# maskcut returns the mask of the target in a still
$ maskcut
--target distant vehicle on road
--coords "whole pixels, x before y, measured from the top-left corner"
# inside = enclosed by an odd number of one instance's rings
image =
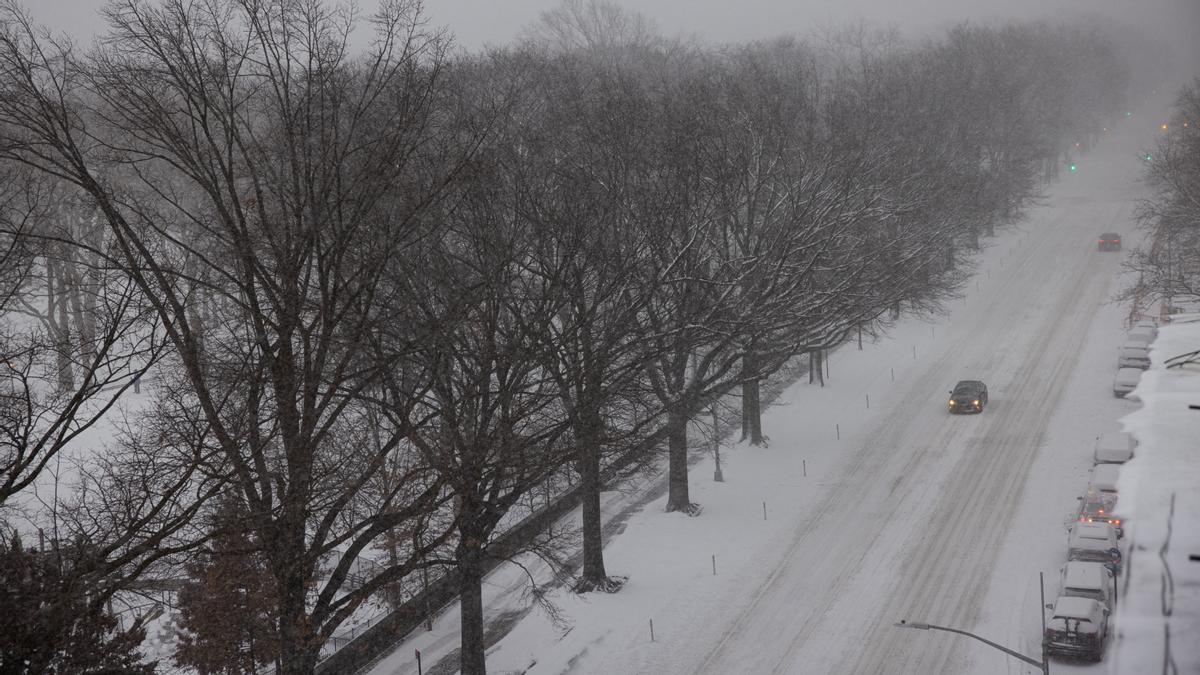
[[[1126,367],[1118,369],[1114,378],[1113,389],[1114,397],[1123,398],[1137,387],[1143,372],[1142,368]]]
[[[1068,596],[1060,596],[1053,605],[1053,616],[1046,624],[1046,631],[1044,637],[1047,653],[1051,654],[1085,658],[1098,662],[1102,660],[1108,629],[1109,610],[1098,600],[1087,598]]]
[[[981,413],[988,401],[988,393],[986,385],[982,381],[974,380],[964,380],[958,382],[950,392],[950,397],[947,405],[949,412],[954,414],[963,413]]]
[[[1121,251],[1121,237],[1118,233],[1107,232],[1100,235],[1098,243],[1098,251]]]

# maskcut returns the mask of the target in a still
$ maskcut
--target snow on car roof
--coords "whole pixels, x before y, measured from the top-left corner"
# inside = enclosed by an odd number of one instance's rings
[[[1055,602],[1054,611],[1055,617],[1091,618],[1101,613],[1101,605],[1096,599],[1073,596],[1059,596]]]
[[[1071,532],[1071,544],[1074,545],[1081,539],[1085,540],[1106,542],[1115,540],[1115,533],[1111,525],[1105,522],[1080,522],[1073,524]]]
[[[1114,381],[1118,383],[1125,383],[1134,385],[1138,384],[1144,371],[1140,368],[1124,367],[1117,370]]]
[[[1071,596],[1060,596],[1055,603],[1054,614],[1047,628],[1058,630],[1068,629],[1086,633],[1097,632],[1103,615],[1103,608],[1100,602],[1094,599]]]
[[[1104,449],[1126,449],[1134,447],[1136,444],[1131,434],[1127,432],[1104,432],[1097,440],[1096,447]],[[1129,369],[1133,371],[1139,369]]]
[[[1101,562],[1071,561],[1066,564],[1063,576],[1063,588],[1095,588],[1106,582],[1107,571]]]
[[[1094,467],[1091,485],[1096,489],[1103,492],[1117,492],[1117,486],[1121,467],[1117,464],[1101,464]]]

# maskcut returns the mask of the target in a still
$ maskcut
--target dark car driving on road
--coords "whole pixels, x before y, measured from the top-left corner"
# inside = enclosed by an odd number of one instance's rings
[[[988,393],[986,385],[982,382],[977,380],[964,380],[958,382],[950,393],[950,397],[947,405],[950,413],[981,413],[988,400]]]
[[[1098,251],[1121,251],[1121,236],[1116,233],[1107,232],[1100,235],[1098,243]]]

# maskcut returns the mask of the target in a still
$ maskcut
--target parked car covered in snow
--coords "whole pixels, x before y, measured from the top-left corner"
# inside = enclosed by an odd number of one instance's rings
[[[1111,566],[1114,573],[1120,574],[1122,557],[1118,544],[1118,538],[1115,528],[1107,522],[1076,522],[1071,525],[1068,541],[1068,561],[1098,562]]]
[[[988,401],[988,391],[986,386],[982,381],[974,380],[964,380],[958,382],[950,392],[950,397],[947,405],[949,413],[981,413]]]
[[[1100,235],[1098,239],[1098,251],[1121,251],[1121,237],[1118,233],[1106,232]]]
[[[1143,370],[1140,368],[1126,367],[1128,368],[1119,368],[1114,376],[1113,389],[1114,397],[1123,398],[1135,389],[1140,381]]]
[[[1105,432],[1098,437],[1094,450],[1094,464],[1101,464],[1110,463],[1117,464],[1124,463],[1133,457],[1136,441],[1129,432]]]
[[[1101,563],[1078,561],[1067,562],[1060,572],[1060,587],[1059,596],[1082,597],[1101,601],[1111,611],[1115,597],[1115,577],[1112,572]]]
[[[1107,523],[1113,527],[1116,532],[1118,538],[1123,537],[1124,519],[1117,511],[1119,498],[1101,493],[1090,491],[1081,498],[1081,506],[1077,521],[1090,523],[1095,522]]]
[[[1123,368],[1130,367],[1144,370],[1149,369],[1151,363],[1148,351],[1145,345],[1137,343],[1126,343],[1119,348],[1118,355],[1117,368]]]
[[[1053,614],[1047,623],[1044,639],[1048,654],[1087,658],[1096,662],[1102,661],[1108,630],[1109,609],[1096,599],[1070,596],[1060,596],[1052,606]]]
[[[1149,320],[1140,320],[1130,329],[1127,334],[1130,338],[1137,338],[1141,341],[1151,342],[1158,337],[1158,327],[1156,322]]]

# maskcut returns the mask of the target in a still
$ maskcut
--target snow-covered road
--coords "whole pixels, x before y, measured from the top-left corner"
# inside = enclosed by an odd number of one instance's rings
[[[1042,443],[1052,416],[1078,404],[1062,396],[1068,377],[1075,368],[1093,316],[1107,298],[1120,256],[1096,252],[1095,237],[1100,231],[1130,231],[1131,202],[1112,195],[1128,195],[1134,176],[1131,147],[1111,142],[1088,157],[1088,165],[1126,169],[1071,176],[1055,190],[1054,201],[1060,208],[1038,209],[1001,265],[989,268],[991,280],[950,317],[939,356],[914,367],[894,409],[854,451],[839,473],[838,484],[786,542],[786,553],[731,623],[712,626],[716,647],[701,653],[696,670],[705,673],[968,673],[968,641],[892,628],[902,618],[970,629],[977,625],[1007,532],[1019,541],[1027,529],[1015,517],[1038,453],[1052,450]],[[945,391],[958,379],[982,379],[990,385],[990,403],[982,416],[948,416],[940,404]]]
[[[1057,569],[1065,559],[1065,524],[1086,484],[1094,436],[1113,429],[1137,403],[1111,397],[1111,377],[1126,308],[1111,301],[1119,285],[1121,253],[1098,253],[1095,237],[1106,230],[1123,233],[1127,247],[1136,242],[1132,208],[1141,194],[1139,151],[1152,141],[1157,122],[1150,110],[1117,127],[1054,186],[1018,231],[1003,232],[979,257],[976,278],[935,325],[907,319],[878,344],[847,345],[833,355],[828,387],[795,383],[763,418],[770,448],[723,447],[726,483],[713,483],[711,458],[691,468],[692,496],[705,507],[699,518],[663,513],[661,498],[650,502],[605,549],[609,572],[631,577],[616,595],[554,593],[567,627],[534,610],[488,653],[492,673],[690,674],[695,673],[1014,673],[1029,669],[1015,659],[959,636],[894,628],[900,618],[966,629],[1038,658],[1040,622],[1038,572],[1046,573],[1047,595],[1055,593]],[[449,610],[431,632],[417,635],[371,671],[377,675],[416,672],[412,649],[425,649],[427,664],[450,652],[456,639],[457,611]],[[991,400],[983,415],[951,416],[945,412],[946,391],[959,379],[984,379]],[[501,615],[520,603],[523,572],[498,570],[486,591],[489,615]],[[623,496],[610,492],[605,499],[617,506]]]

